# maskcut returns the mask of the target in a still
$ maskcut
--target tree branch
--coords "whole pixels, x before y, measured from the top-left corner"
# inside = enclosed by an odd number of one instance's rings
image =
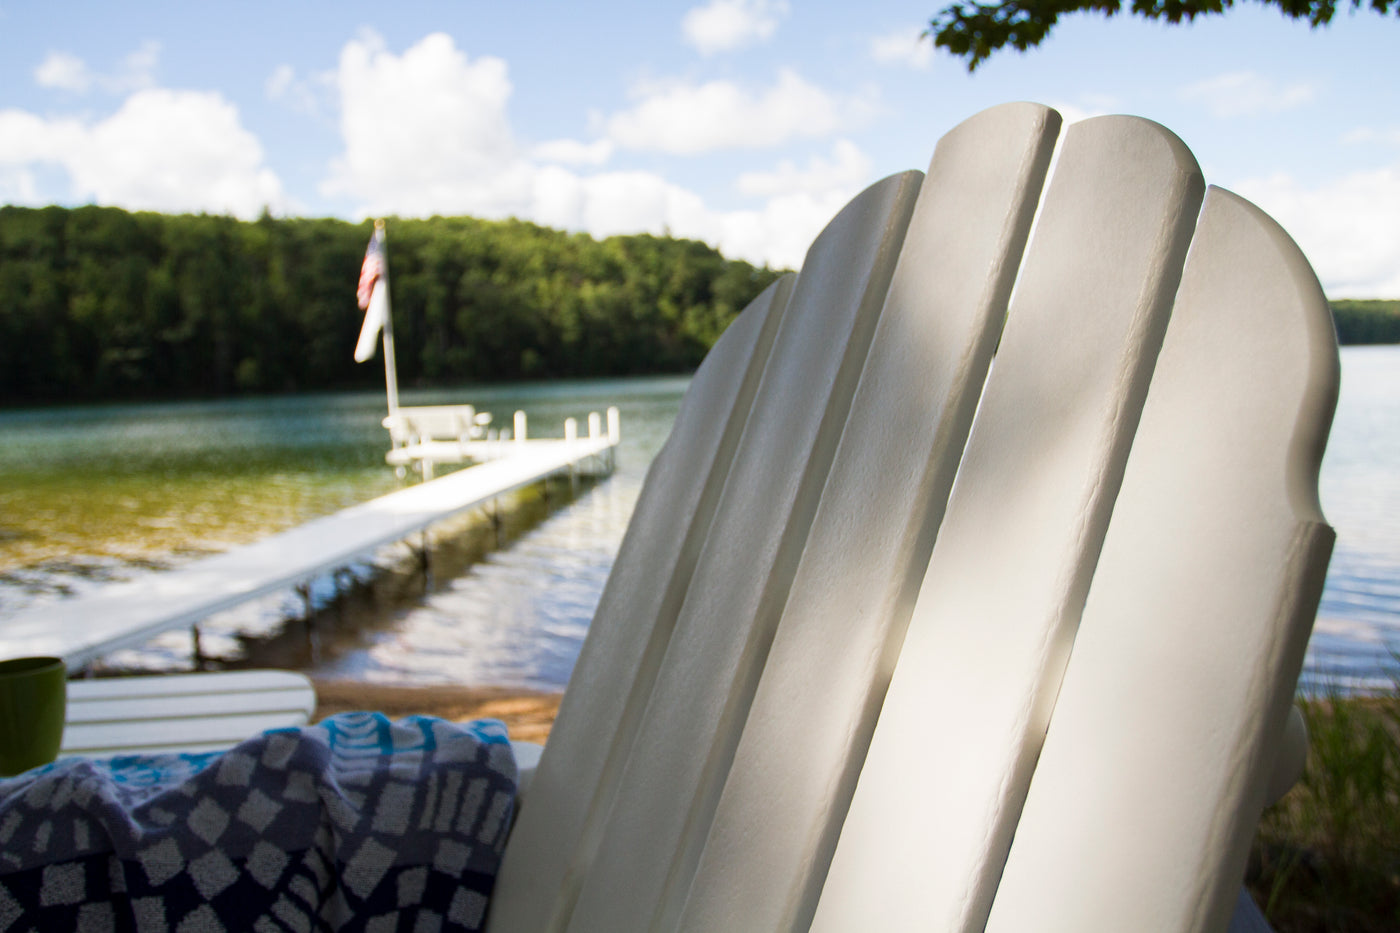
[[[1100,13],[1109,18],[1121,12],[1124,0],[1007,0],[1001,3],[981,3],[974,0],[959,0],[933,17],[924,35],[932,37],[935,46],[966,60],[968,71],[973,71],[994,53],[1008,46],[1023,51],[1039,45],[1050,33],[1061,15],[1082,12]],[[1221,14],[1233,6],[1234,0],[1132,0],[1130,12],[1143,18],[1177,24],[1201,16]],[[1276,6],[1286,17],[1306,20],[1315,28],[1330,23],[1341,0],[1257,0],[1267,6]],[[1352,9],[1368,8],[1377,14],[1400,13],[1400,0],[1350,0]]]

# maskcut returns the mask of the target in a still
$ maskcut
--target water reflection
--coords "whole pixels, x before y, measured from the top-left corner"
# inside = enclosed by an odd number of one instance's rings
[[[434,682],[507,684],[558,690],[568,679],[625,527],[618,517],[630,515],[640,485],[624,476],[604,482],[552,516],[507,549],[494,551],[396,619],[393,626],[370,635],[367,645],[316,668],[316,674],[381,682]]]
[[[1319,613],[1305,663],[1303,687],[1315,692],[1331,689],[1387,689],[1400,682],[1400,346],[1343,348],[1342,355],[1342,390],[1321,474],[1320,491],[1325,516],[1338,533]]]

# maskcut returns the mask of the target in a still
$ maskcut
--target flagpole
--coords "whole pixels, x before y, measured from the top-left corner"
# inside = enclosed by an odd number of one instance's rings
[[[385,239],[385,257],[383,273],[380,279],[374,286],[376,292],[383,288],[384,314],[382,336],[385,366],[388,415],[392,418],[396,416],[399,408],[398,391],[391,311],[388,289],[387,237]],[[375,221],[376,230],[383,236],[385,225],[383,219]]]

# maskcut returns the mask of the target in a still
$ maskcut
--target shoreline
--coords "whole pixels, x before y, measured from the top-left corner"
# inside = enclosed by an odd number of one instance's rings
[[[506,724],[511,739],[543,744],[549,736],[563,694],[519,688],[490,686],[475,687],[453,684],[419,685],[394,685],[312,677],[318,701],[311,722],[317,722],[334,713],[365,710],[379,711],[393,720],[413,715],[427,715],[458,722],[482,718],[498,719]]]

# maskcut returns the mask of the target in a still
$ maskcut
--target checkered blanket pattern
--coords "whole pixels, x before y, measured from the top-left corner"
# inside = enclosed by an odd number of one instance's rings
[[[488,720],[459,724],[423,716],[392,722],[374,712],[333,716],[316,726],[270,731],[221,754],[126,757],[107,760],[67,759],[0,783],[0,931],[256,931],[479,931],[513,811],[517,772],[503,724]]]

